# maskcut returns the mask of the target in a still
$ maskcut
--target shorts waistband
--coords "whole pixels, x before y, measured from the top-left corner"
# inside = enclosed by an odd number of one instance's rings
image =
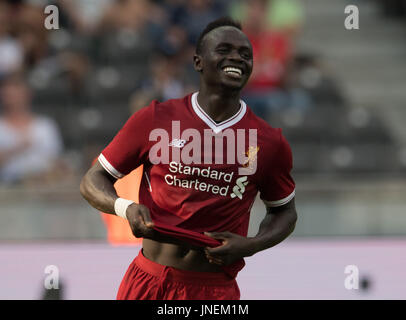
[[[230,285],[235,282],[235,279],[231,278],[226,274],[222,272],[204,272],[185,270],[177,269],[173,267],[162,265],[148,259],[144,256],[142,250],[140,250],[139,254],[134,260],[135,264],[141,269],[145,272],[153,276],[160,277],[165,270],[166,278],[169,280],[186,283],[202,283],[206,285],[214,285],[218,286],[225,285]]]

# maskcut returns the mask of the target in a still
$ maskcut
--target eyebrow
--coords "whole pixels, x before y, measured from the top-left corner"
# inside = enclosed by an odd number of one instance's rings
[[[215,48],[221,47],[222,46],[226,46],[233,47],[234,45],[228,42],[222,42],[218,44]],[[238,47],[241,49],[247,49],[251,51],[252,51],[252,48],[250,46],[246,46],[245,45]]]

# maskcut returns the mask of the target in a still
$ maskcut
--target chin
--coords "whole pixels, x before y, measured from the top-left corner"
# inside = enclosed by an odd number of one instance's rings
[[[244,88],[245,84],[245,82],[241,83],[237,83],[235,82],[233,83],[229,81],[222,81],[221,84],[222,87],[228,90],[239,91],[240,91]]]

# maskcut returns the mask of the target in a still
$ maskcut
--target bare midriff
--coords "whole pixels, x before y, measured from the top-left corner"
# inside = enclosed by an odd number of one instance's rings
[[[205,255],[203,249],[192,248],[188,246],[184,246],[168,243],[164,243],[149,239],[143,239],[143,255],[148,259],[159,264],[172,267],[183,270],[203,272],[224,272],[220,266],[210,263]]]

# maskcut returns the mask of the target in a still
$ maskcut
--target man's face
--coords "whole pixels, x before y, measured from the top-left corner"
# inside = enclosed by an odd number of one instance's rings
[[[0,97],[1,103],[4,108],[9,111],[18,111],[25,110],[29,103],[30,95],[27,88],[23,84],[15,83],[9,83],[4,85],[4,86],[0,88]]]
[[[209,85],[219,85],[231,89],[241,90],[247,82],[251,74],[253,66],[253,58],[252,47],[247,37],[243,32],[236,28],[227,26],[218,28],[210,32],[204,37],[202,51],[199,55],[195,55],[195,69],[201,73],[202,81]]]

